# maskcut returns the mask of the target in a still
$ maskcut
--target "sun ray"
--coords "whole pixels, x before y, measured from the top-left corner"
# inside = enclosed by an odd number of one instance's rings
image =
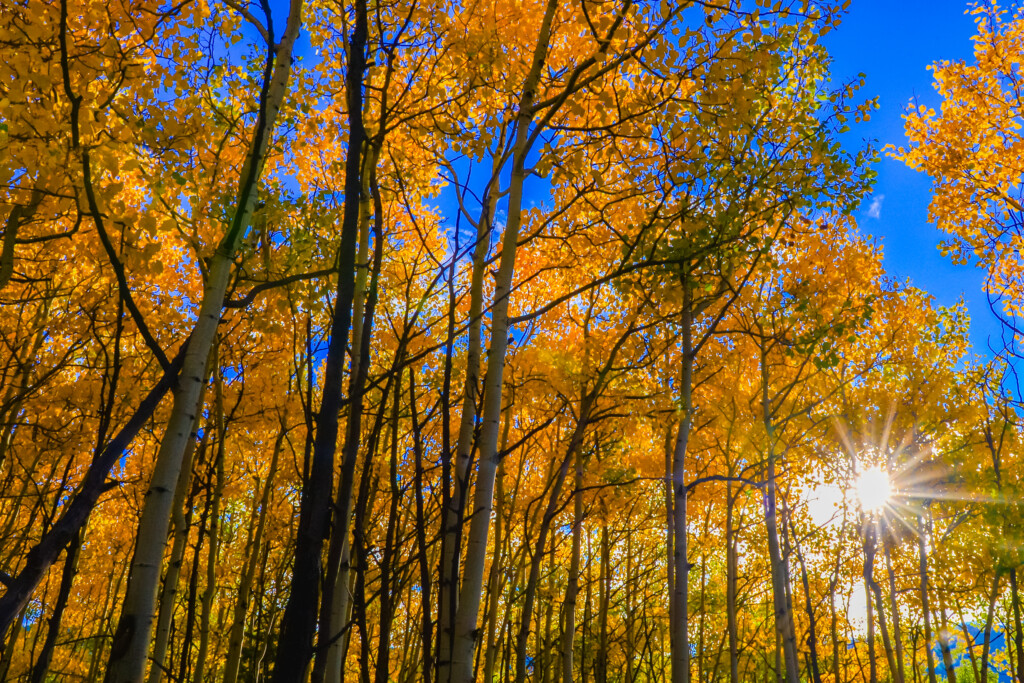
[[[854,488],[854,492],[863,512],[878,514],[889,504],[893,493],[893,487],[888,473],[879,466],[872,466],[863,470],[857,477]]]

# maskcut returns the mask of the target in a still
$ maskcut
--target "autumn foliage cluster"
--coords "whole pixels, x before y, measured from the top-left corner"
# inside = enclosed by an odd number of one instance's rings
[[[1014,346],[990,362],[970,352],[964,307],[937,307],[928,294],[885,274],[879,244],[858,230],[852,213],[871,191],[873,147],[851,149],[844,133],[875,108],[856,83],[833,82],[822,38],[839,24],[845,7],[803,1],[552,0],[4,0],[0,18],[0,681],[10,681],[411,683],[537,683],[983,680],[1024,674],[1020,594],[1024,465],[1011,374]],[[977,63],[936,66],[943,111],[911,110],[906,148],[889,151],[935,178],[934,220],[951,234],[952,255],[988,267],[992,300],[1011,327],[1024,296],[1021,284],[1021,65],[1024,21],[989,4],[978,10]],[[877,509],[855,494],[859,474],[886,472],[892,492]]]

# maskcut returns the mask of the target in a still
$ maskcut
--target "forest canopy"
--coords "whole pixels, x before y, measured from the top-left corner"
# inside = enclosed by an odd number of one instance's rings
[[[834,78],[825,37],[841,24],[850,2],[795,0],[3,0],[0,24],[0,681],[364,683],[743,683],[1024,681],[1024,636],[1018,580],[1024,560],[1024,431],[1016,373],[1024,302],[1023,11],[986,2],[964,7],[976,20],[973,60],[933,65],[940,107],[908,106],[905,140],[851,143],[879,104],[863,81]],[[931,185],[930,221],[949,235],[944,254],[985,270],[985,293],[1005,329],[1002,348],[973,349],[965,303],[949,306],[885,269],[881,244],[855,218],[872,193],[881,154],[926,174]]]

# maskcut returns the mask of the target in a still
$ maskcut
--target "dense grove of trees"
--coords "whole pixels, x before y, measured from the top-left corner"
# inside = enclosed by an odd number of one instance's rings
[[[1024,562],[1024,468],[1014,369],[1024,213],[1020,83],[1024,19],[993,6],[977,7],[976,64],[940,64],[934,73],[945,106],[908,112],[908,147],[886,151],[934,177],[933,219],[951,234],[950,253],[988,269],[992,306],[1007,322],[1006,352],[981,359],[969,348],[965,307],[938,307],[928,294],[885,274],[877,242],[857,229],[852,213],[871,191],[876,150],[844,148],[838,137],[875,108],[858,83],[833,83],[822,38],[841,21],[843,6],[799,0],[463,0],[262,0],[9,0],[0,9],[0,681],[490,683],[957,681],[1024,678],[1020,569]]]

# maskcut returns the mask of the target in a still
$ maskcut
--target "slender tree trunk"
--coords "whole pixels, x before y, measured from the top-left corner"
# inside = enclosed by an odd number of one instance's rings
[[[872,592],[875,549],[875,525],[870,522],[865,522],[863,535],[864,561],[863,573],[866,605],[867,611],[867,637],[870,683],[878,683],[875,638],[874,609],[872,599]]]
[[[588,634],[591,630],[593,622],[593,583],[592,574],[593,556],[591,539],[589,531],[587,537],[587,556],[584,613],[583,626],[581,638],[580,677],[582,683],[588,683],[588,677],[591,667],[591,652],[588,646]]]
[[[334,462],[337,443],[339,414],[342,406],[343,364],[350,330],[355,283],[356,255],[362,187],[362,151],[366,136],[362,118],[364,77],[368,28],[366,0],[355,0],[355,20],[349,44],[346,89],[349,130],[346,156],[343,219],[338,257],[338,280],[327,352],[320,408],[317,419],[309,475],[303,486],[290,594],[282,619],[273,676],[274,683],[301,683],[313,653],[313,639],[317,624],[319,590],[322,570],[321,553],[329,527]],[[335,535],[347,536],[347,521],[342,514],[334,530]],[[343,489],[349,462],[343,464]]]
[[[876,581],[872,580],[870,587],[869,601],[873,598],[877,613],[879,629],[882,637],[883,647],[886,657],[890,678],[895,680],[898,674],[898,670],[893,647],[885,615],[885,607],[880,586]]]
[[[62,618],[68,602],[73,581],[77,571],[78,560],[81,548],[80,537],[76,535],[68,546],[59,588],[47,629],[47,634],[41,651],[32,669],[30,677],[30,683],[44,683],[54,652]]]
[[[539,672],[539,683],[550,683],[553,670],[551,652],[551,645],[553,641],[552,628],[554,609],[554,602],[552,598],[554,590],[553,584],[554,580],[554,548],[548,561],[549,571],[548,576],[547,605],[544,611],[545,615],[543,631],[538,627],[538,636],[543,635],[540,639],[537,655],[540,667]]]
[[[505,484],[504,480],[505,474],[504,457],[499,463],[496,478],[496,494],[498,502],[495,509],[495,530],[494,551],[488,583],[488,607],[486,652],[484,654],[484,683],[493,683],[494,669],[498,647],[497,637],[498,623],[498,609],[503,590],[502,574],[504,545],[506,541],[506,515],[504,514]],[[503,453],[507,447],[512,421],[512,414],[506,414],[502,438],[501,449]]]
[[[199,590],[198,583],[204,540],[208,537],[207,530],[207,523],[210,515],[212,494],[210,487],[211,483],[208,479],[205,485],[205,501],[199,520],[196,544],[194,548],[187,595],[185,620],[180,657],[178,679],[185,680],[189,678],[189,672],[191,664],[191,650],[193,646],[195,622]]]
[[[886,541],[882,544],[889,586],[889,605],[892,616],[892,632],[893,654],[896,666],[894,674],[896,683],[904,683],[905,679],[904,660],[904,655],[896,588],[895,575],[892,565],[890,541]]]
[[[573,683],[574,647],[576,624],[576,610],[579,591],[579,579],[582,541],[583,501],[582,491],[583,481],[583,461],[581,455],[577,454],[575,466],[575,484],[573,494],[573,519],[571,543],[571,556],[563,609],[562,638],[561,647],[562,683]]]
[[[493,161],[492,177],[484,192],[473,252],[470,288],[469,324],[467,336],[466,367],[459,428],[455,450],[455,470],[453,483],[449,456],[446,448],[445,457],[444,497],[442,514],[441,545],[442,549],[439,570],[439,625],[437,661],[439,683],[448,683],[451,678],[451,660],[455,634],[455,619],[458,606],[459,578],[464,511],[468,495],[469,475],[479,405],[483,315],[484,281],[496,203],[499,163],[497,154]],[[450,353],[446,361],[446,379],[450,379],[451,360]],[[455,310],[454,291],[449,305]],[[450,490],[454,482],[454,493]]]
[[[236,212],[229,230],[209,262],[208,276],[197,318],[185,356],[168,424],[163,437],[139,522],[136,545],[121,617],[114,639],[106,676],[107,683],[136,683],[143,679],[151,638],[156,599],[176,483],[196,417],[194,409],[201,391],[209,354],[214,342],[230,278],[234,268],[234,255],[247,230],[256,200],[258,185],[277,115],[287,90],[292,59],[292,49],[300,29],[302,0],[291,0],[285,33],[268,62],[266,79],[251,149],[242,170]]]
[[[414,369],[409,369],[410,404],[413,438],[413,447],[415,462],[415,478],[414,489],[416,500],[416,528],[420,577],[421,619],[422,658],[421,678],[424,683],[430,683],[433,671],[432,654],[433,621],[431,614],[431,577],[428,558],[427,523],[423,494],[424,490],[423,444],[421,436]],[[484,679],[490,683],[490,677]],[[488,655],[492,654],[489,648]]]
[[[634,575],[634,557],[635,547],[633,543],[633,536],[632,529],[627,527],[625,531],[626,535],[626,571],[624,579],[624,617],[625,635],[624,660],[625,668],[624,683],[634,683],[635,677],[635,660],[636,654],[635,637],[634,587],[637,582]]]
[[[612,580],[612,569],[610,559],[610,544],[607,520],[603,520],[601,533],[598,608],[598,641],[595,659],[595,683],[608,683],[609,653],[609,623],[610,591]]]
[[[777,515],[777,507],[776,460],[774,438],[774,429],[770,397],[766,355],[762,348],[761,361],[761,373],[763,420],[766,435],[767,449],[767,474],[764,491],[765,520],[771,570],[772,590],[776,627],[782,646],[784,659],[785,679],[788,683],[799,683],[799,662],[791,604],[787,598],[787,579],[788,575],[787,562],[780,549]]]
[[[926,529],[923,515],[917,516],[918,527],[919,576],[920,580],[920,596],[922,607],[924,627],[924,635],[929,683],[937,683],[934,655],[932,650],[933,644],[929,603],[928,575],[926,537]]]
[[[240,667],[250,597],[265,533],[269,507],[280,454],[283,448],[287,433],[284,419],[282,418],[281,427],[275,443],[259,503],[258,517],[255,531],[247,545],[246,563],[239,581],[236,599],[233,610],[232,624],[229,634],[224,676],[224,683],[236,683]]]
[[[737,601],[738,561],[736,543],[736,532],[734,524],[734,512],[737,493],[733,494],[733,484],[731,480],[726,483],[726,578],[727,582],[726,591],[726,604],[730,670],[729,683],[740,683],[739,672]],[[729,476],[734,476],[731,470]]]
[[[478,622],[493,496],[494,481],[499,455],[497,448],[500,424],[504,366],[509,334],[508,308],[514,274],[516,253],[522,219],[523,187],[526,176],[526,161],[530,150],[531,126],[535,114],[534,101],[548,52],[552,20],[558,5],[557,0],[549,0],[541,24],[530,70],[523,87],[517,118],[506,224],[502,240],[502,251],[494,288],[494,301],[491,313],[491,339],[484,386],[484,402],[480,425],[479,460],[470,526],[466,547],[464,571],[459,593],[451,662],[451,683],[472,683],[475,652],[478,638]],[[443,676],[440,683],[450,683]]]
[[[690,568],[687,545],[687,509],[688,491],[686,481],[686,458],[692,422],[692,379],[694,364],[692,337],[692,302],[688,283],[683,281],[684,295],[681,326],[683,342],[680,384],[681,414],[672,458],[671,475],[672,495],[671,520],[671,534],[673,543],[668,549],[671,555],[672,577],[670,605],[670,638],[672,683],[690,683],[690,651],[688,625],[689,607],[688,581]]]
[[[802,586],[804,591],[805,605],[805,611],[808,618],[808,627],[807,640],[808,650],[807,655],[808,669],[813,683],[821,683],[821,676],[819,667],[817,643],[817,623],[807,568],[799,543],[795,541],[794,545],[800,569]],[[790,525],[790,536],[795,538]]]
[[[353,296],[352,349],[352,369],[349,385],[349,411],[342,453],[342,476],[335,504],[335,521],[331,536],[328,557],[328,569],[324,582],[325,587],[320,618],[321,643],[316,653],[312,679],[313,683],[340,683],[343,654],[347,637],[343,634],[350,611],[350,525],[355,466],[360,443],[364,396],[370,363],[370,346],[376,309],[378,285],[383,249],[382,211],[378,205],[375,211],[373,264],[368,263],[369,239],[370,196],[377,196],[376,180],[377,148],[369,147],[366,163],[369,170],[363,185],[364,198],[360,205],[360,240],[357,258],[357,274]],[[368,276],[372,279],[367,287]]]
[[[697,659],[697,682],[702,683],[707,680],[707,653],[708,649],[706,632],[708,611],[707,606],[707,581],[708,577],[707,562],[707,552],[702,552],[700,558],[700,601],[698,607],[699,620],[698,627],[698,640],[696,649]],[[711,506],[706,506],[702,534],[702,538],[706,539],[709,535],[710,524]]]
[[[987,683],[988,669],[992,629],[996,601],[998,596],[1000,577],[1000,572],[997,567],[993,580],[993,583],[989,598],[988,609],[985,624],[983,646],[980,665],[980,679],[983,683]]]
[[[215,390],[214,407],[218,436],[215,460],[215,481],[209,530],[208,555],[206,569],[206,583],[202,599],[200,617],[200,636],[196,667],[193,680],[197,683],[203,683],[208,655],[213,603],[217,591],[216,578],[216,568],[220,545],[221,505],[225,480],[224,461],[226,448],[227,426],[225,420],[223,397],[223,376],[218,366]],[[218,355],[215,347],[214,358]]]
[[[197,421],[184,455],[182,465],[175,488],[175,499],[172,503],[173,514],[172,518],[173,532],[172,550],[160,593],[158,614],[148,683],[161,683],[167,664],[167,653],[177,596],[177,588],[187,546],[192,517],[192,497],[191,493],[195,454],[197,449],[198,425]],[[201,413],[208,382],[204,382],[196,408],[197,415]],[[204,453],[211,429],[205,429],[202,437],[203,445],[198,449]],[[208,376],[211,369],[208,365]]]
[[[1009,570],[1008,575],[1011,591],[1011,597],[1014,619],[1014,643],[1017,656],[1015,676],[1017,683],[1024,683],[1024,628],[1022,625],[1021,612],[1017,580],[1017,567]]]
[[[603,383],[603,377],[594,389],[582,399],[579,414],[579,420],[574,430],[550,491],[546,508],[541,522],[537,540],[533,547],[529,575],[523,598],[523,608],[520,628],[517,639],[517,662],[515,683],[524,683],[526,676],[526,649],[535,598],[539,583],[541,566],[546,550],[548,532],[559,509],[561,493],[571,463],[576,459],[581,448],[590,419],[592,408]]]
[[[832,672],[833,680],[840,680],[840,638],[838,628],[838,615],[835,602],[834,588],[830,596],[830,633],[832,648]]]
[[[396,599],[393,593],[393,574],[395,559],[395,539],[397,532],[399,505],[401,493],[398,483],[398,456],[399,412],[401,394],[400,387],[396,387],[393,404],[391,443],[389,463],[390,502],[379,579],[379,632],[375,673],[375,683],[389,683],[389,659],[391,647],[391,632]]]
[[[942,592],[939,592],[940,605],[939,606],[939,612],[941,628],[938,639],[939,644],[947,680],[947,683],[957,683],[952,656],[949,645],[949,638],[948,623],[944,601]]]

